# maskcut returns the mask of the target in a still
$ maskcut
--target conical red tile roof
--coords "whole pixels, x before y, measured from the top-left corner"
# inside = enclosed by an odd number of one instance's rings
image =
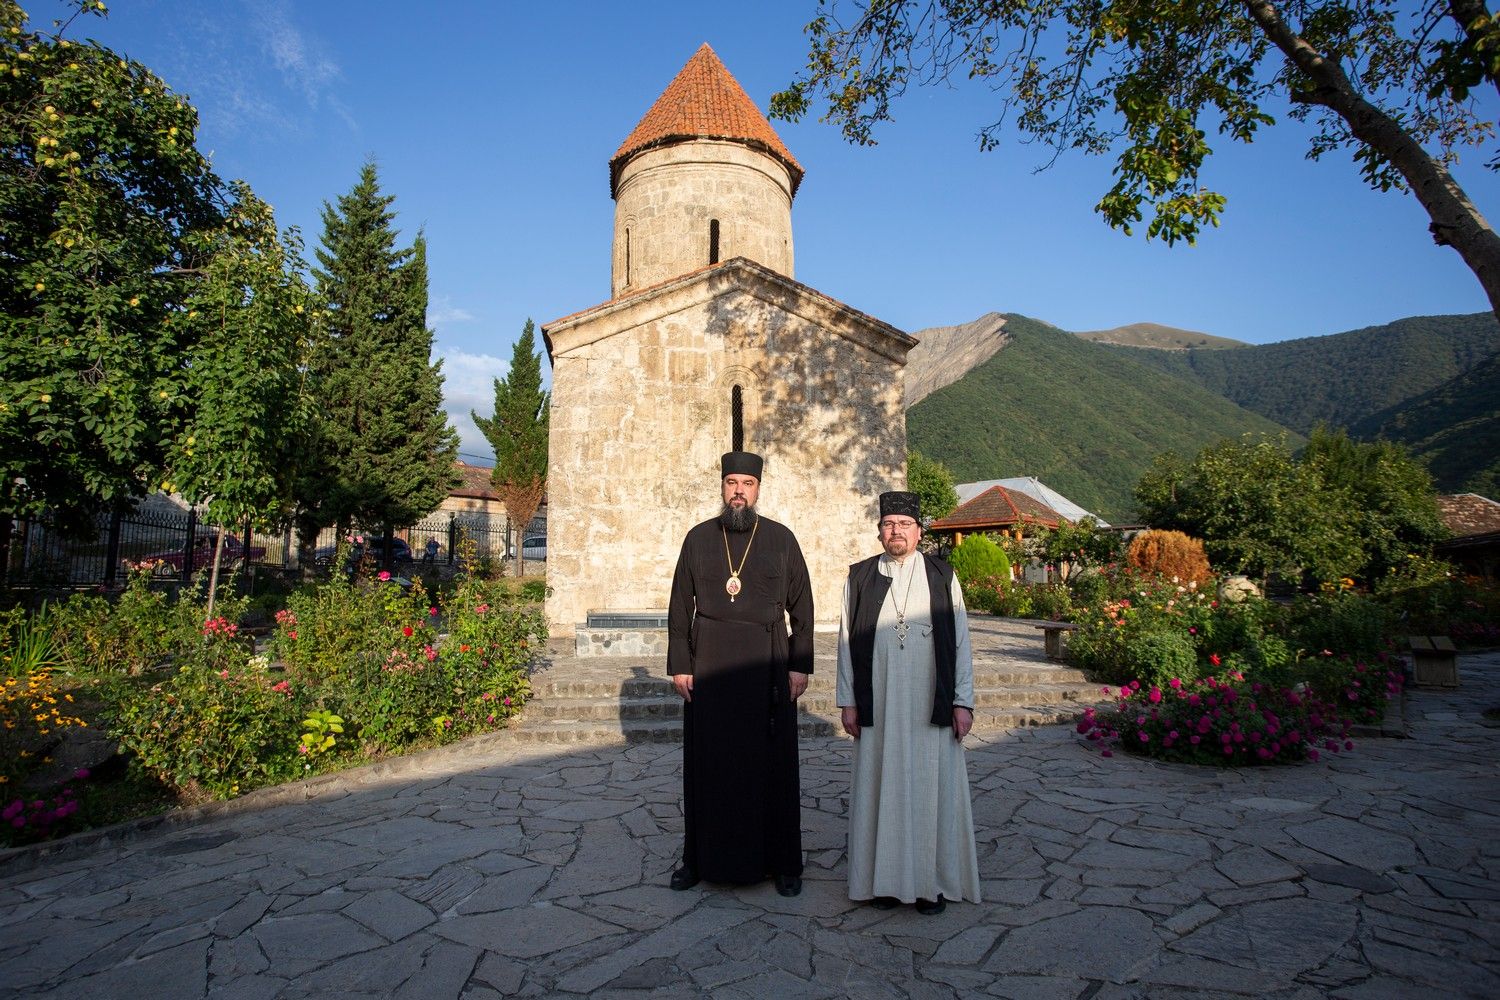
[[[699,138],[711,138],[743,143],[767,153],[784,164],[791,175],[793,196],[805,173],[764,116],[706,42],[695,53],[621,145],[610,161],[612,198],[624,163],[634,154],[653,146]]]

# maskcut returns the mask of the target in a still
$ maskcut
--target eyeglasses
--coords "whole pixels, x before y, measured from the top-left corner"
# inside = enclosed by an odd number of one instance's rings
[[[883,520],[878,523],[879,531],[886,532],[901,530],[910,530],[918,526],[916,521],[912,520],[899,521]]]

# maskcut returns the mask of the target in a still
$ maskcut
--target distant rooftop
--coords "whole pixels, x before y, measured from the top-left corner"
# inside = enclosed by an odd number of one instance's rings
[[[1441,495],[1436,498],[1443,521],[1455,537],[1484,534],[1500,531],[1500,503],[1477,494],[1467,493],[1455,495]]]
[[[961,504],[996,486],[1026,494],[1072,522],[1077,522],[1086,517],[1093,518],[1100,527],[1109,527],[1109,523],[1058,493],[1034,477],[1016,477],[955,485]]]
[[[1050,528],[1058,528],[1064,516],[1030,495],[996,484],[963,503],[951,515],[934,521],[928,526],[930,530],[945,531],[981,530],[1030,524]]]

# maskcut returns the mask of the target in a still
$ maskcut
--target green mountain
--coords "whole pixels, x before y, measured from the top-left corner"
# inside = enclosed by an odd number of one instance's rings
[[[1349,428],[1350,435],[1362,439],[1383,438],[1404,444],[1433,471],[1439,492],[1473,492],[1490,497],[1500,496],[1500,354],[1496,354],[1463,374],[1431,390],[1363,420]]]
[[[1363,421],[1442,386],[1500,351],[1500,325],[1492,312],[1463,315],[1415,317],[1343,333],[1229,350],[1166,351],[1115,345],[1101,345],[1125,357],[1192,380],[1250,410],[1304,434],[1319,423],[1351,429]]]
[[[1115,523],[1132,519],[1132,488],[1156,455],[1169,449],[1190,457],[1212,441],[1249,432],[1282,433],[1286,428],[1233,403],[1193,381],[1135,360],[1135,351],[1096,344],[1035,320],[1010,313],[1005,328],[1011,339],[1000,351],[955,382],[930,394],[906,412],[909,447],[945,463],[960,482],[1025,475],[1035,476],[1074,501]],[[1247,349],[1212,351],[1237,356]],[[1294,446],[1302,439],[1291,433]]]

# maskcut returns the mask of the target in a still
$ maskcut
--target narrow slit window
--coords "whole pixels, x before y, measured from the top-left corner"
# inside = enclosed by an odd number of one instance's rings
[[[743,391],[741,386],[737,384],[732,387],[731,398],[731,422],[732,434],[731,451],[744,451]]]
[[[630,229],[627,227],[624,232],[624,284],[628,286],[631,282],[631,260]]]
[[[709,234],[709,265],[718,264],[720,257],[720,229],[719,220],[714,219],[710,221]]]

